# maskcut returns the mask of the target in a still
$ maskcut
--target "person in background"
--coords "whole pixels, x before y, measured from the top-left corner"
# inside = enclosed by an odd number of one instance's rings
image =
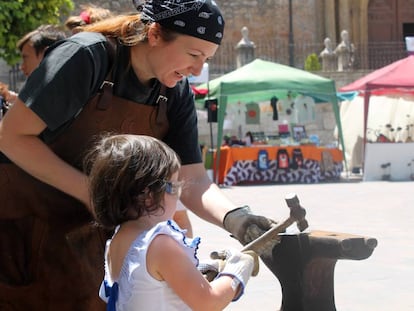
[[[272,220],[252,213],[248,206],[233,203],[209,177],[203,164],[198,140],[197,117],[193,94],[186,76],[200,74],[204,63],[214,56],[223,38],[224,18],[213,0],[172,1],[162,0],[149,0],[138,5],[138,13],[117,16],[84,26],[82,31],[48,48],[43,60],[28,78],[15,103],[0,122],[0,151],[10,160],[0,163],[0,195],[2,202],[0,209],[0,277],[0,301],[14,309],[39,309],[88,311],[102,310],[106,307],[96,294],[102,280],[104,241],[113,234],[93,224],[93,212],[88,186],[88,177],[82,168],[83,157],[100,134],[108,132],[146,135],[161,139],[179,155],[182,164],[178,178],[186,183],[179,200],[199,217],[226,230],[244,245],[271,228]]]
[[[27,78],[40,63],[43,58],[47,48],[56,42],[65,38],[66,34],[55,25],[42,25],[23,36],[17,43],[17,47],[20,52],[22,59],[20,69]],[[8,85],[0,82],[0,95],[5,99],[5,108],[7,109],[16,101],[18,94],[8,88]]]
[[[209,283],[197,268],[199,261],[196,254],[201,238],[191,239],[185,236],[185,232],[172,219],[183,185],[179,178],[180,161],[176,153],[163,142],[153,137],[141,135],[116,135],[104,137],[88,153],[84,162],[85,167],[84,171],[89,173],[89,189],[94,213],[99,224],[115,232],[111,239],[107,240],[105,255],[105,275],[99,296],[117,310],[200,310],[200,306],[209,311],[222,310],[233,300],[237,300],[242,294],[250,276],[258,271],[258,257],[253,252],[245,253],[232,251],[229,257],[224,261],[217,277]]]
[[[84,4],[80,6],[82,10],[80,14],[68,17],[65,23],[65,27],[73,34],[82,31],[82,27],[105,19],[114,16],[110,10],[97,6],[93,4]]]
[[[224,135],[223,138],[222,146],[231,146],[230,136],[226,135]]]
[[[248,133],[247,131],[244,139],[244,142],[246,146],[251,146],[253,144],[254,140],[254,138],[251,132],[249,130]]]

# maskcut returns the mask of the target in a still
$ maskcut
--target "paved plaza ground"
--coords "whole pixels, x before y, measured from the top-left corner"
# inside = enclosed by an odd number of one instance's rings
[[[395,182],[389,181],[367,182],[350,179],[335,183],[280,185],[257,185],[235,186],[223,189],[226,195],[238,204],[249,204],[255,213],[282,220],[288,217],[289,211],[284,199],[287,194],[293,192],[297,194],[303,207],[307,210],[308,230],[319,230],[360,235],[377,238],[378,245],[371,256],[364,260],[338,260],[335,270],[335,303],[338,311],[388,311],[392,310],[405,311],[414,310],[414,182]],[[239,301],[231,304],[224,310],[228,311],[259,311],[279,310],[282,297],[279,281],[263,263],[259,275],[249,281],[245,294]],[[225,231],[203,221],[190,213],[195,235],[202,237],[199,253],[201,258],[208,257],[209,251],[231,247],[241,248],[240,244],[229,236]],[[295,227],[289,228],[294,233]]]

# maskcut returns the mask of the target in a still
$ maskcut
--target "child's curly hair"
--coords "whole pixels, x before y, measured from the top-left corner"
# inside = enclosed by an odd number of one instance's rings
[[[91,201],[97,222],[104,227],[111,229],[126,221],[136,219],[144,215],[152,214],[163,210],[163,198],[166,188],[166,183],[180,168],[180,161],[177,154],[163,142],[153,137],[142,135],[105,135],[90,151],[85,158],[84,169],[89,176],[89,186]]]

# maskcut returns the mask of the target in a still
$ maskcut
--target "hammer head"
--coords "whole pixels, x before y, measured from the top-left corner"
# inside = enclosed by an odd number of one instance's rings
[[[297,224],[298,229],[302,232],[307,228],[308,228],[308,223],[306,219],[305,218],[306,214],[306,210],[301,206],[298,198],[296,194],[294,193],[289,193],[285,198],[285,200],[287,204],[290,209],[290,217],[295,219]]]

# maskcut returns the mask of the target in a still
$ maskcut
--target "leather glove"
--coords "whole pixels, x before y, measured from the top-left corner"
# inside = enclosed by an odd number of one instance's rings
[[[206,279],[210,282],[216,278],[218,274],[222,271],[225,265],[225,261],[222,259],[217,259],[219,258],[215,259],[210,259],[204,260],[199,262],[197,269],[203,274]]]
[[[252,251],[247,251],[250,253],[244,253],[239,251],[231,250],[227,250],[224,252],[225,260],[225,265],[222,271],[219,273],[217,277],[227,275],[233,277],[232,288],[237,289],[235,297],[233,298],[233,302],[237,300],[244,294],[244,289],[253,272],[258,272],[258,256]]]
[[[254,240],[260,236],[266,231],[270,229],[272,224],[275,224],[276,222],[263,216],[253,215],[248,205],[229,211],[225,216],[223,221],[223,225],[225,229],[229,232],[236,238],[244,245],[245,245]]]

